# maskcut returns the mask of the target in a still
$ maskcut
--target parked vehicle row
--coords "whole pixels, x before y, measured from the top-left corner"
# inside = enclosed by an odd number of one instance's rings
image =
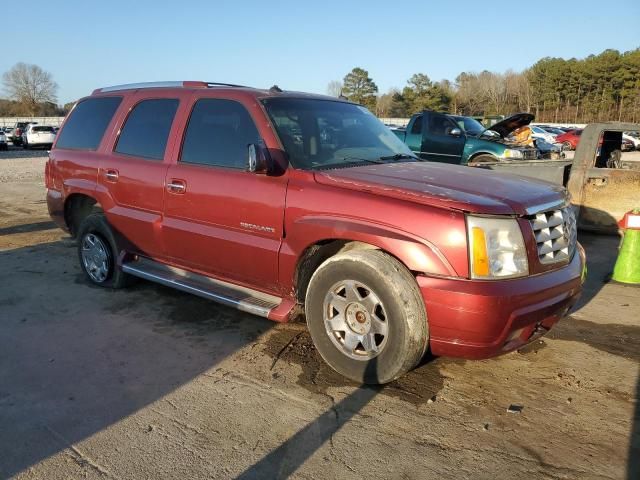
[[[576,238],[576,220],[564,187],[475,168],[423,161],[422,135],[455,140],[457,164],[467,145],[485,145],[503,156],[528,155],[528,150],[509,145],[503,140],[513,125],[496,124],[488,134],[462,119],[438,114],[420,116],[423,127],[412,133],[417,117],[407,131],[417,139],[418,156],[364,107],[334,97],[198,82],[168,82],[101,88],[77,103],[66,119],[50,153],[45,172],[48,207],[54,221],[78,239],[78,257],[88,282],[113,289],[125,286],[132,276],[152,280],[278,321],[286,321],[304,312],[313,342],[326,363],[342,374],[359,382],[388,383],[414,367],[429,348],[434,355],[483,358],[511,351],[541,336],[570,311],[581,292],[586,257]]]
[[[404,141],[415,154],[426,160],[466,165],[500,161],[551,159],[559,159],[564,157],[560,147],[556,145],[555,138],[550,134],[537,127],[531,128],[531,143],[522,143],[513,138],[512,134],[518,130],[529,125],[534,118],[532,114],[522,113],[511,116],[487,128],[471,117],[446,114],[430,111],[424,111],[412,116],[406,129],[396,128],[391,130]]]
[[[0,140],[0,149],[7,149],[9,141],[15,146],[21,146],[26,149],[41,147],[51,147],[54,141],[59,128],[45,125],[39,125],[38,122],[17,122],[14,127],[6,127],[0,128],[0,137],[4,136],[4,146]]]
[[[557,127],[553,127],[542,125],[538,125],[531,127],[534,133],[534,137],[541,135],[541,130],[552,136],[553,140],[546,138],[545,140],[551,143],[561,144],[564,150],[576,150],[582,132],[582,128]],[[630,131],[622,133],[622,139],[621,150],[625,151],[640,150],[640,136],[639,132]]]

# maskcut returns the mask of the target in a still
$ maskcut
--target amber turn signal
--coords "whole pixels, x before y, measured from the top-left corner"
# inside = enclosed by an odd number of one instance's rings
[[[479,227],[472,227],[473,250],[472,263],[473,271],[476,276],[489,276],[489,260],[487,252],[486,240],[484,231]]]

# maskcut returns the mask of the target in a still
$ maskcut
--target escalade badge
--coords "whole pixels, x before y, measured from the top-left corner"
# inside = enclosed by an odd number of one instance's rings
[[[274,233],[275,229],[272,227],[257,225],[245,222],[240,222],[241,227],[249,229],[263,232]]]

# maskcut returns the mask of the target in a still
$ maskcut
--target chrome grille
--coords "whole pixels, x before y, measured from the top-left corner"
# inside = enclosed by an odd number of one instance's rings
[[[530,221],[536,241],[539,260],[542,264],[549,264],[568,260],[573,256],[577,241],[577,228],[575,215],[571,206],[564,208],[536,214]]]

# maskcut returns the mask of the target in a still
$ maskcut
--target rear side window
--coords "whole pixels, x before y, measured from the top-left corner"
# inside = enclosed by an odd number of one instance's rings
[[[97,149],[108,125],[122,100],[122,97],[103,97],[101,98],[91,98],[83,101],[77,104],[71,113],[59,135],[56,145],[56,148],[91,150]]]
[[[181,162],[218,166],[241,169],[245,168],[247,156],[247,146],[252,143],[260,143],[260,138],[256,126],[246,109],[239,103],[233,100],[217,99],[201,99],[196,102],[191,114],[184,139],[181,157]]]
[[[421,134],[422,132],[422,123],[423,117],[424,116],[420,115],[415,118],[415,119],[411,129],[411,134]]]
[[[163,160],[169,133],[179,104],[179,99],[153,99],[140,101],[130,113],[122,129],[115,148],[116,152],[128,155],[158,160]]]

